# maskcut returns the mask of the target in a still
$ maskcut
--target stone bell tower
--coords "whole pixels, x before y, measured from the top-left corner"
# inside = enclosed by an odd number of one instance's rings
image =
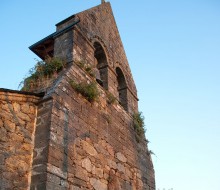
[[[150,154],[144,134],[138,136],[134,126],[134,114],[138,112],[138,104],[137,91],[120,37],[110,4],[103,1],[100,5],[74,15],[56,24],[56,32],[50,35],[31,46],[30,49],[42,59],[57,57],[65,60],[66,66],[53,78],[33,86],[26,92],[18,92],[38,97],[33,100],[36,110],[33,122],[32,138],[33,144],[30,154],[29,175],[27,187],[34,190],[54,189],[90,190],[155,190],[154,170]],[[92,91],[97,91],[96,97],[90,97]]]

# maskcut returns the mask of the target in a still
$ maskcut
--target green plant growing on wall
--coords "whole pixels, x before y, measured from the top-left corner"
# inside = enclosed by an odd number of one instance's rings
[[[24,85],[23,86],[21,89],[21,90],[26,91],[28,91],[32,89],[33,88],[37,87],[40,82],[43,83],[45,79],[51,78],[53,75],[59,73],[62,69],[66,67],[66,62],[64,59],[53,57],[54,58],[48,57],[46,60],[42,61],[37,61],[36,65],[32,68],[29,71],[29,76],[23,80],[20,84],[20,86]]]
[[[108,124],[111,124],[112,120],[110,116],[110,115],[103,113],[102,115],[104,119],[105,119]]]
[[[151,150],[149,150],[148,153],[148,155],[155,155],[156,156],[154,152]]]
[[[92,77],[94,77],[95,76],[93,71],[93,67],[89,64],[82,60],[77,60],[79,61],[75,61],[75,62],[80,68],[84,70]]]
[[[114,98],[114,95],[111,93],[107,91],[106,93],[107,101],[108,104],[114,104],[116,101],[117,100],[115,96]]]
[[[86,82],[77,83],[71,79],[70,84],[74,90],[75,90],[79,93],[83,95],[89,102],[93,102],[97,100],[99,96],[99,92],[97,87],[95,83],[93,82],[89,84],[85,83]]]
[[[133,126],[136,133],[136,139],[139,143],[140,141],[140,137],[142,137],[143,136],[145,132],[145,128],[143,127],[145,126],[144,121],[144,115],[143,117],[142,112],[136,112],[138,113],[134,113],[133,116]]]
[[[93,71],[93,69],[90,65],[86,65],[88,66],[85,68],[85,70],[91,77],[95,77],[95,75]]]
[[[86,62],[82,60],[78,60],[74,62],[81,68],[84,69],[84,68],[86,64]]]

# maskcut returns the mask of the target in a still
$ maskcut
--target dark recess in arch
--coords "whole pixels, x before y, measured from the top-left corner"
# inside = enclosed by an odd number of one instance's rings
[[[108,89],[108,64],[105,52],[103,48],[99,42],[95,42],[94,45],[95,50],[94,55],[95,59],[96,57],[96,63],[97,61],[96,65],[97,71],[96,76],[97,82],[106,89]]]
[[[122,71],[119,67],[116,68],[117,80],[118,84],[117,88],[118,92],[119,100],[120,105],[127,111],[128,109],[127,91],[127,86],[126,81],[124,75]]]

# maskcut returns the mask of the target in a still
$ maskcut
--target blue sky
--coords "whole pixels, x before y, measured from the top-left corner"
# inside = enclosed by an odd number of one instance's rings
[[[220,190],[220,184],[220,77],[220,0],[214,0],[150,0],[122,1],[111,0],[111,2],[116,20],[138,90],[139,102],[139,108],[144,114],[147,131],[146,135],[151,142],[148,147],[157,155],[153,156],[156,178],[157,189],[192,190]],[[1,23],[0,38],[1,65],[0,70],[0,88],[7,88],[16,89],[22,79],[34,65],[36,56],[27,47],[55,31],[55,24],[73,14],[99,4],[99,0],[50,0],[44,1],[14,0],[14,1],[0,1],[0,19]]]

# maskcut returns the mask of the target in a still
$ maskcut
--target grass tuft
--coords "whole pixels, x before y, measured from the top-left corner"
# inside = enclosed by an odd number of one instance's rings
[[[144,115],[143,117],[142,112],[136,112],[138,113],[134,113],[133,116],[133,125],[134,129],[136,132],[136,139],[139,143],[140,139],[140,137],[144,135],[145,131],[144,125],[145,127],[144,120]]]
[[[114,95],[111,93],[107,91],[106,93],[107,101],[108,104],[114,104],[116,101],[117,100],[115,96],[114,98]]]
[[[85,83],[86,82],[77,83],[71,79],[70,84],[74,90],[75,90],[79,93],[83,95],[89,102],[93,102],[97,100],[99,96],[99,92],[97,87],[95,83],[93,82],[89,84]]]
[[[59,73],[65,66],[66,68],[66,61],[62,60],[64,59],[53,57],[54,58],[48,57],[46,60],[42,61],[37,61],[36,65],[32,68],[29,71],[29,76],[22,81],[19,86],[22,86],[21,90],[24,91],[29,91],[39,86],[39,84],[43,84],[45,80],[52,78],[52,77],[55,73]]]

